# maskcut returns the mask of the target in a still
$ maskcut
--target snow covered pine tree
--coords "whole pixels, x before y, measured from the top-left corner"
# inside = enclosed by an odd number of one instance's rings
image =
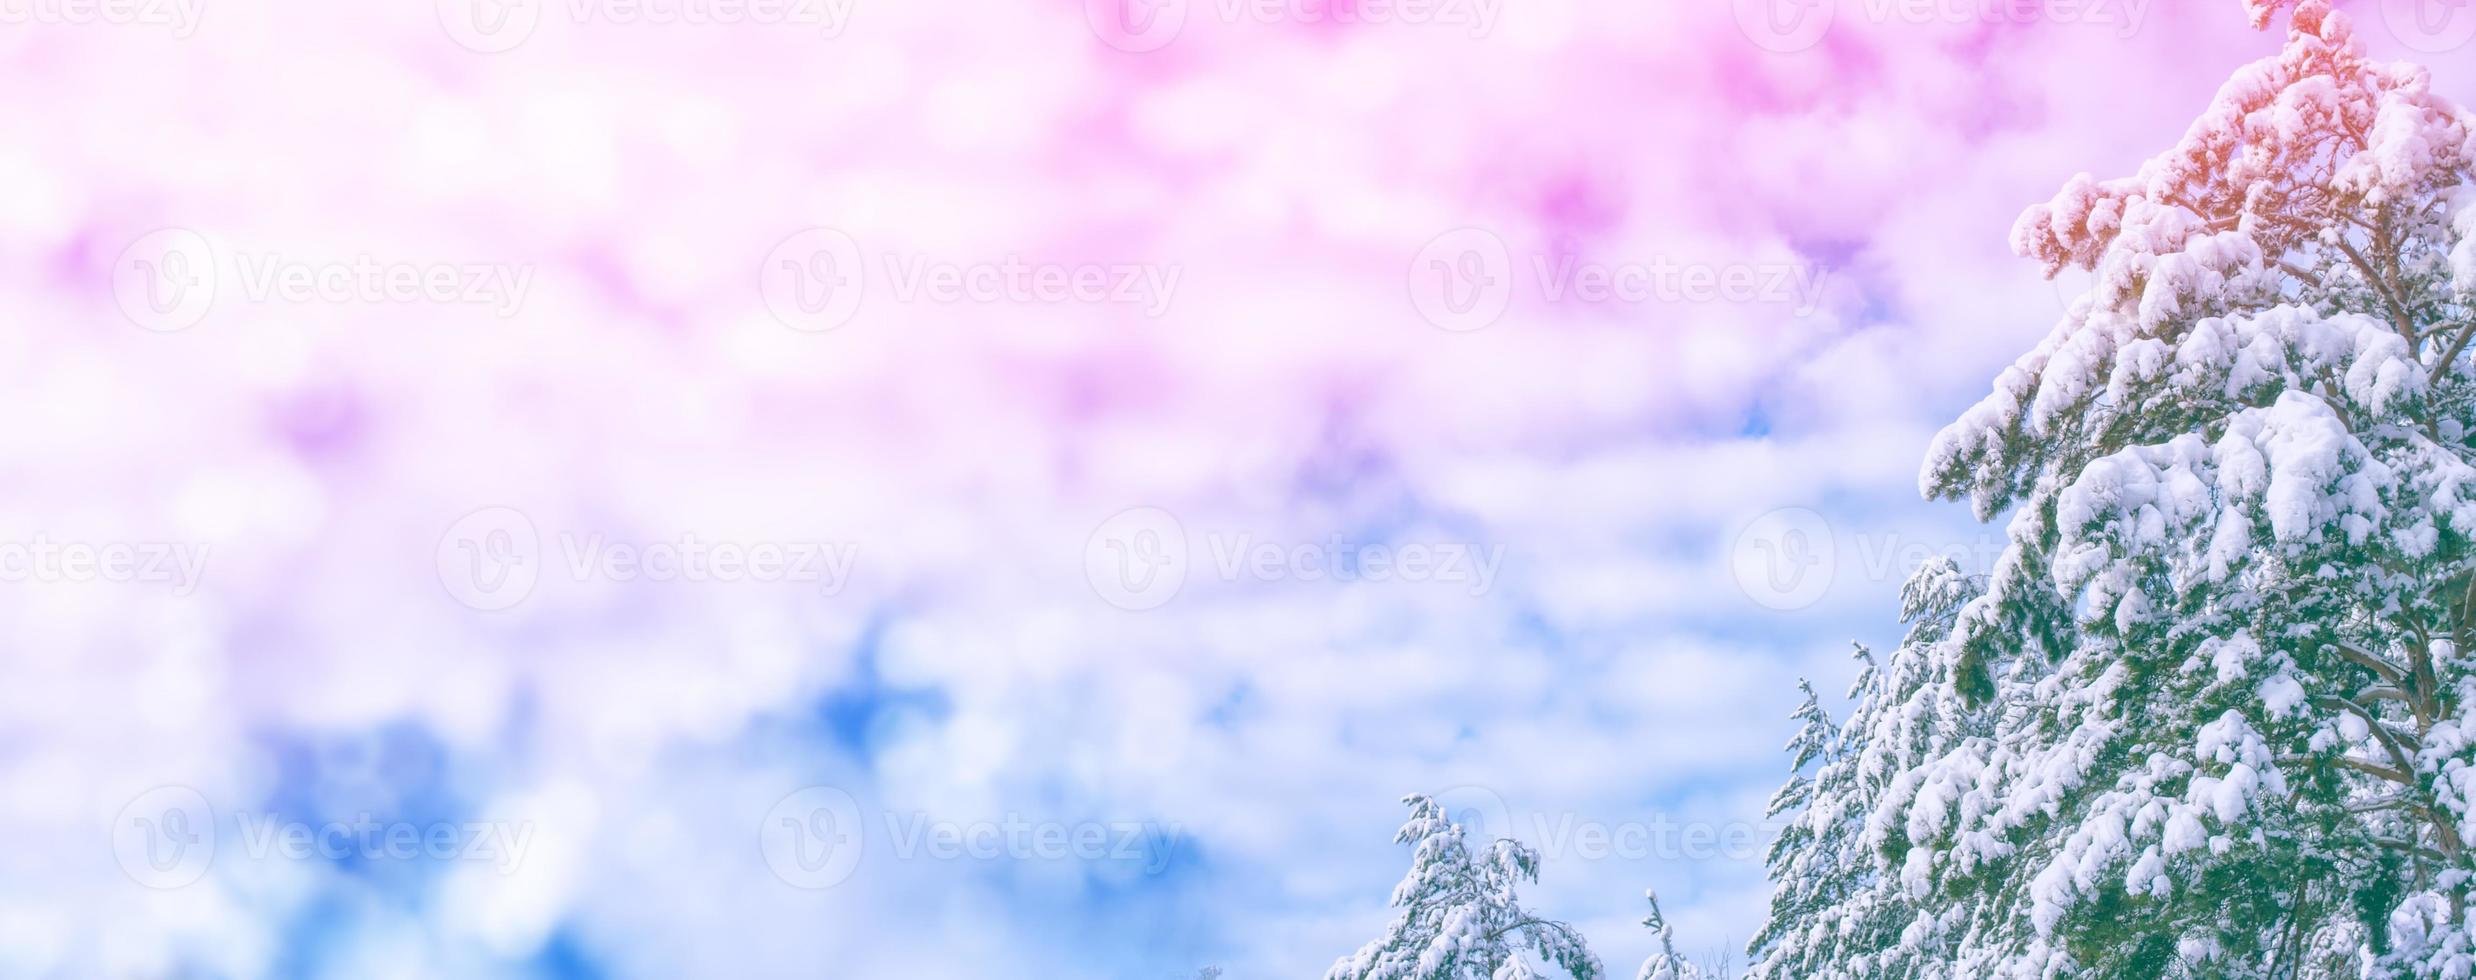
[[[1913,799],[1920,790],[1912,781],[1951,747],[1988,731],[1988,712],[1968,706],[1952,684],[1957,649],[1947,642],[1959,610],[1982,592],[1984,584],[1946,557],[1918,567],[1904,588],[1902,616],[1911,629],[1887,664],[1878,665],[1869,649],[1857,647],[1861,670],[1849,693],[1853,713],[1835,728],[1809,684],[1799,683],[1804,699],[1792,717],[1804,723],[1789,744],[1793,777],[1773,798],[1768,816],[1789,818],[1766,859],[1775,887],[1769,920],[1748,946],[1755,958],[1749,976],[1790,980],[1932,974],[1949,952],[1931,941],[1904,945],[1901,935],[1916,915],[1893,858],[1878,858],[1895,837],[1900,808],[1880,806],[1885,798]]]
[[[1413,846],[1413,868],[1393,892],[1392,905],[1402,910],[1383,936],[1335,963],[1326,980],[1532,980],[1538,976],[1525,958],[1523,947],[1576,980],[1606,980],[1602,965],[1570,925],[1538,918],[1521,908],[1515,891],[1520,884],[1536,881],[1539,858],[1534,850],[1514,840],[1497,840],[1474,855],[1466,839],[1466,829],[1451,820],[1439,802],[1417,794],[1403,799],[1413,812],[1396,837],[1396,842]]]
[[[1981,585],[1934,567],[1909,586],[1910,637],[1820,759],[1804,735],[1792,747],[1817,770],[1782,791],[1803,853],[1774,853],[1775,915],[1752,948],[1756,976],[2469,977],[2476,969],[2468,909],[2476,810],[2476,584],[2469,540],[2475,531],[2476,327],[2476,118],[2431,91],[2423,68],[2367,60],[2346,17],[2319,0],[2247,0],[2256,28],[2288,16],[2283,51],[2238,72],[2176,146],[2124,180],[2074,179],[2014,228],[2015,249],[2047,266],[2092,269],[2092,293],[1933,445],[1920,482],[1931,497],[1970,499],[1981,521],[2009,511],[2008,544]]]
[[[1652,909],[1642,924],[1654,932],[1659,948],[1644,964],[1637,975],[1637,980],[1705,980],[1705,974],[1689,960],[1676,952],[1672,932],[1659,908],[1655,894],[1645,893]]]
[[[1848,830],[1849,798],[1840,785],[1851,770],[1837,762],[1843,731],[1834,725],[1808,680],[1798,681],[1802,699],[1792,718],[1803,723],[1786,748],[1791,756],[1792,778],[1773,795],[1766,813],[1767,819],[1793,815],[1773,842],[1765,860],[1771,878],[1777,883],[1770,920],[1749,944],[1754,950],[1784,944],[1786,933],[1808,928],[1830,930],[1827,920],[1852,883],[1839,869],[1852,865]],[[1878,676],[1870,654],[1861,646],[1856,649],[1865,666],[1851,691],[1861,714],[1869,710],[1871,688]],[[1778,963],[1778,969],[1818,972],[1810,958],[1823,952],[1817,944],[1800,944],[1798,955]],[[1824,767],[1816,775],[1829,783],[1823,786],[1805,774],[1819,763]],[[1853,718],[1846,730],[1856,732],[1861,728]]]

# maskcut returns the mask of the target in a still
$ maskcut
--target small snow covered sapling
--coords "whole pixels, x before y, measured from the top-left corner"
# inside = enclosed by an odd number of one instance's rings
[[[1605,980],[1604,969],[1577,932],[1568,925],[1535,917],[1519,905],[1517,887],[1536,881],[1539,855],[1518,841],[1499,840],[1472,847],[1464,827],[1452,821],[1443,806],[1430,797],[1415,795],[1404,798],[1412,813],[1395,838],[1413,849],[1412,868],[1393,893],[1391,904],[1401,911],[1382,936],[1334,964],[1326,980],[1531,980],[1538,977],[1527,956],[1560,969],[1573,980]]]
[[[1656,935],[1658,948],[1644,964],[1637,976],[1637,980],[1704,980],[1704,975],[1700,969],[1676,951],[1672,931],[1660,911],[1655,893],[1646,892],[1645,896],[1650,905],[1650,912],[1642,924]]]

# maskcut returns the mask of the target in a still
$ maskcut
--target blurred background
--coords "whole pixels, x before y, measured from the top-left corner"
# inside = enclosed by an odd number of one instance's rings
[[[936,4],[849,0],[6,0],[0,16],[0,367],[12,414],[0,448],[0,976],[413,976],[1278,977],[1312,976],[1380,931],[1409,853],[1390,841],[1413,791],[1545,856],[1530,908],[1577,924],[1622,975],[1648,951],[1641,891],[1655,887],[1691,953],[1742,944],[1764,907],[1762,803],[1780,779],[1801,675],[1835,701],[1855,673],[1848,642],[1895,643],[1898,582],[1930,554],[1983,565],[2001,536],[1915,491],[1925,441],[2052,324],[2076,289],[2007,254],[2012,217],[2080,169],[2117,177],[2169,144],[2237,65],[2277,50],[2236,4],[2095,0],[1019,0]],[[2401,0],[2347,5],[2372,47],[2435,64],[2442,91],[2476,95],[2476,8]]]

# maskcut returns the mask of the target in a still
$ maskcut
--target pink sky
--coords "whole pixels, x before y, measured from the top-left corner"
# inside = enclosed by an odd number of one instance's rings
[[[1165,976],[1220,962],[1236,977],[1312,974],[1374,933],[1405,854],[1388,846],[1400,793],[1479,785],[1515,812],[1606,823],[1751,821],[1780,773],[1797,675],[1837,692],[1848,639],[1892,640],[1902,549],[1967,550],[1983,533],[1960,507],[1919,505],[1914,474],[1927,437],[2060,315],[2059,293],[2005,247],[2013,217],[2079,170],[2118,176],[2170,143],[2227,73],[2276,49],[2231,0],[2015,6],[1838,0],[1811,46],[1746,30],[1764,1],[1469,0],[1379,7],[1191,0],[1174,36],[1127,34],[1072,0],[953,4],[812,0],[791,23],[641,23],[607,0],[519,3],[515,33],[472,34],[463,0],[165,2],[131,23],[39,5],[0,32],[11,89],[0,153],[0,279],[16,329],[0,333],[20,424],[0,429],[0,538],[180,544],[206,556],[197,583],[17,582],[1,590],[0,833],[41,844],[0,858],[0,972],[152,972],[185,962],[250,976],[308,960],[344,975],[530,967],[563,948],[613,974],[840,972],[852,976]],[[129,801],[155,785],[193,786],[229,815],[293,791],[269,744],[355,745],[405,730],[436,746],[458,807],[538,825],[539,850],[511,875],[449,869],[419,888],[296,863],[227,859],[189,888],[135,889],[97,842]],[[770,803],[822,783],[887,812],[1173,823],[1192,852],[1173,874],[884,860],[832,890],[780,889],[750,842]],[[1766,894],[1758,859],[1551,856],[1536,898],[1630,974],[1646,886],[1697,948],[1745,938]],[[560,541],[837,543],[853,557],[831,585],[657,582],[564,563]],[[1502,550],[1487,582],[1319,582],[1227,568],[1216,549],[1371,541]],[[1729,573],[1734,532],[1775,508],[1811,508],[1843,543],[1836,584],[1797,609],[1766,607]],[[1141,506],[1171,514],[1190,543],[1184,589],[1150,609],[1096,597],[1091,561],[1113,515]],[[538,534],[540,583],[512,609],[470,609],[447,567],[460,517],[507,507]],[[128,315],[134,263],[167,260],[159,228],[189,231],[214,263],[214,298],[191,323]],[[2476,94],[2465,51],[2351,4],[2375,49],[2433,62],[2443,91]],[[1438,314],[1438,266],[1473,242],[1502,249],[1479,314]],[[828,253],[857,306],[802,313],[776,276]],[[386,276],[439,269],[453,295],[391,296]],[[298,924],[321,903],[344,908],[313,942]]]

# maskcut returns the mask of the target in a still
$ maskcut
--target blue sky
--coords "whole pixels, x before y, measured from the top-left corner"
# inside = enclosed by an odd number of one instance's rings
[[[2126,21],[1843,2],[1812,38],[1763,35],[1733,4],[1512,0],[1487,21],[1335,22],[1323,5],[1185,6],[1183,27],[1137,36],[1069,3],[858,6],[831,23],[646,24],[594,3],[547,6],[483,32],[465,5],[209,4],[197,22],[42,22],[0,41],[25,90],[0,159],[0,265],[20,321],[0,362],[26,420],[0,437],[19,479],[0,489],[0,615],[15,636],[0,701],[0,890],[0,975],[1146,977],[1313,975],[1379,932],[1409,855],[1391,842],[1405,793],[1427,792],[1545,854],[1533,909],[1575,923],[1619,974],[1647,954],[1642,891],[1653,887],[1690,951],[1743,943],[1764,909],[1762,804],[1781,779],[1799,676],[1835,698],[1854,674],[1849,642],[1894,643],[1899,581],[1926,555],[1989,559],[2000,531],[1915,489],[1927,441],[2052,325],[2069,294],[2008,253],[2012,218],[2081,169],[2116,176],[2170,143],[2229,71],[2275,49],[2230,3],[2108,6]],[[202,555],[202,580],[103,570],[66,552]],[[2366,27],[2367,44],[2394,54],[2437,41]],[[2443,54],[2436,86],[2476,87],[2476,67]]]

